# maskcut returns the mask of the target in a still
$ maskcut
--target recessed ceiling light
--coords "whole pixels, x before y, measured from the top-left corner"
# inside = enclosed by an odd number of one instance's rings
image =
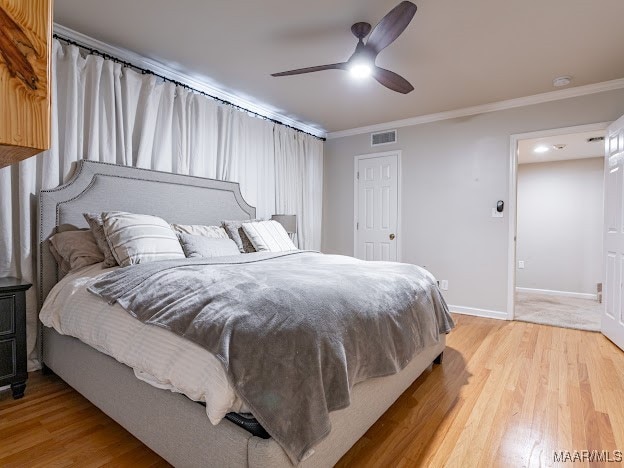
[[[556,150],[560,150],[564,149],[567,145],[565,144],[554,144],[553,147]]]
[[[562,77],[558,77],[553,80],[553,86],[557,87],[561,87],[569,85],[573,79],[569,76],[560,76]]]
[[[544,145],[540,145],[536,147],[535,147],[533,151],[536,153],[544,153],[549,151],[549,147]]]

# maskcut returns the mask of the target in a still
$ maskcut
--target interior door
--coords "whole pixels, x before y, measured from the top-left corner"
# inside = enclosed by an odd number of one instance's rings
[[[357,161],[356,171],[357,197],[355,247],[355,257],[367,260],[399,261],[398,248],[399,196],[399,153],[360,157]]]
[[[605,305],[601,323],[601,332],[623,350],[624,348],[624,304],[622,300],[622,293],[624,278],[624,193],[623,187],[624,159],[624,115],[608,128],[605,140],[605,156],[606,160],[605,169],[605,216],[604,239],[605,252],[604,263],[605,267],[603,296]]]

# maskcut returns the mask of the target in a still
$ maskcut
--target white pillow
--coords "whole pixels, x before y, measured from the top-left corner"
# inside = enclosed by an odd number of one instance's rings
[[[297,250],[297,248],[294,244],[281,224],[276,221],[270,220],[269,221],[251,222],[242,224],[242,228],[257,251],[279,252]]]
[[[102,216],[105,235],[114,256],[118,263],[122,267],[135,264],[153,261],[173,259],[185,259],[184,253],[176,235],[167,222],[160,218],[155,216],[135,214],[124,212],[104,212]]]
[[[194,225],[189,225],[171,224],[171,228],[177,233],[193,235],[197,235],[210,238],[218,238],[229,239],[228,235],[224,228],[220,226]]]

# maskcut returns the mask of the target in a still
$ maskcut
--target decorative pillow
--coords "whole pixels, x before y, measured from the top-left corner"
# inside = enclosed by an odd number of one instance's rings
[[[122,267],[145,262],[173,259],[184,259],[185,255],[175,234],[167,222],[157,216],[135,214],[124,212],[104,212],[102,216],[105,235],[112,252],[118,264]]]
[[[177,233],[181,233],[185,234],[203,236],[209,238],[220,238],[229,239],[228,235],[224,228],[219,226],[193,225],[189,225],[171,224],[171,228]]]
[[[222,225],[230,238],[235,242],[241,253],[248,253],[255,252],[256,250],[245,233],[242,228],[243,223],[247,223],[261,221],[260,219],[254,219],[250,220],[222,221]]]
[[[253,245],[256,251],[263,251],[278,252],[298,250],[281,224],[276,221],[270,220],[266,221],[243,223],[242,228]]]
[[[97,263],[103,262],[104,256],[97,245],[94,237],[90,230],[73,230],[69,231],[64,231],[53,235],[50,239],[52,253],[56,258],[60,268],[63,273]]]
[[[237,255],[241,254],[234,241],[228,238],[212,238],[200,235],[194,235],[182,233],[178,233],[178,237],[183,250],[187,258],[205,258],[226,256]]]
[[[102,215],[99,213],[82,213],[85,219],[89,225],[98,247],[104,255],[104,260],[103,265],[105,268],[118,265],[108,243],[104,231]]]

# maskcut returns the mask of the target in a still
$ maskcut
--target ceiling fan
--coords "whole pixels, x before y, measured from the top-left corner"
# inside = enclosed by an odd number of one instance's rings
[[[354,52],[347,62],[304,68],[277,73],[270,75],[275,77],[295,75],[332,69],[349,70],[355,77],[365,77],[370,75],[382,85],[394,91],[405,94],[411,92],[414,88],[406,79],[395,73],[375,65],[375,61],[379,53],[397,39],[408,26],[415,14],[417,9],[416,5],[408,1],[403,1],[393,9],[372,29],[370,24],[365,22],[354,23],[350,30],[358,39],[358,43]],[[365,44],[363,40],[370,32],[370,36]]]

